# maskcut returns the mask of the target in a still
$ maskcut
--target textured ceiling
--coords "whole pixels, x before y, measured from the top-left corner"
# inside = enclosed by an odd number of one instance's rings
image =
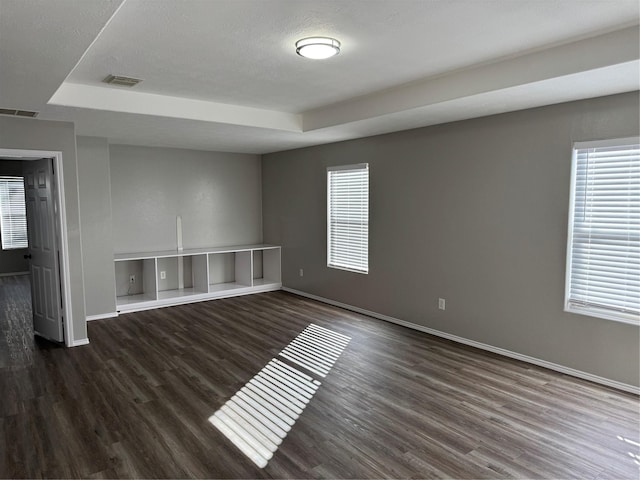
[[[78,134],[104,136],[114,142],[262,153],[554,103],[639,89],[640,48],[638,39],[639,3],[634,0],[429,0],[353,0],[349,1],[265,0],[54,0],[0,0],[0,107],[40,110],[40,118],[75,121]],[[334,36],[343,43],[341,55],[318,63],[295,55],[295,39],[318,34]],[[109,74],[133,76],[145,81],[132,89],[108,86],[100,81]]]
[[[586,0],[554,1],[426,1],[388,0],[324,1],[292,0],[186,2],[171,0],[127,1],[68,78],[71,83],[97,84],[109,73],[120,73],[145,80],[136,90],[297,113],[421,79],[580,37],[624,24],[638,12],[637,2],[620,2],[615,9],[610,2],[590,2]],[[337,38],[342,42],[342,54],[325,62],[309,61],[294,54],[294,43],[298,39],[319,33]]]
[[[40,111],[73,68],[119,5],[121,0],[82,1],[74,0],[0,0],[0,108],[10,108]]]

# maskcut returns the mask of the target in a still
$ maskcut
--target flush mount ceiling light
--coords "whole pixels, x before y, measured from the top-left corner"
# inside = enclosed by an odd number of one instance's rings
[[[340,51],[340,42],[335,39],[327,37],[309,37],[296,41],[296,53],[301,56],[312,59],[325,59],[337,55]]]

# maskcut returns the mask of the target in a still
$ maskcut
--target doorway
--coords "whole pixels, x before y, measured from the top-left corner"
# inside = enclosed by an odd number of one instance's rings
[[[5,160],[24,162],[33,162],[37,160],[49,159],[53,172],[53,201],[56,206],[46,213],[49,223],[54,226],[57,246],[57,261],[59,268],[54,279],[59,287],[59,300],[62,314],[59,319],[62,324],[63,341],[66,346],[73,346],[72,317],[70,291],[69,259],[68,250],[66,212],[64,198],[64,181],[62,159],[62,153],[53,151],[20,150],[0,149],[0,161]],[[27,219],[28,229],[33,228],[30,224],[33,220]],[[29,280],[33,282],[32,274],[28,276]],[[30,305],[34,305],[33,298]]]

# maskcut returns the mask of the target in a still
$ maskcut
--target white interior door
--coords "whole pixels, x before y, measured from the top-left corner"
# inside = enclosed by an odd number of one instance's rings
[[[64,342],[61,289],[60,284],[60,261],[55,224],[56,212],[56,205],[54,194],[55,183],[53,163],[53,159],[43,159],[32,161],[23,161],[29,250],[34,330],[36,334],[57,342]]]

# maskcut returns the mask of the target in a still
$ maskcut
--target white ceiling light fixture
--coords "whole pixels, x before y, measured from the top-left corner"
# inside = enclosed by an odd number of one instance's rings
[[[296,53],[301,56],[311,59],[325,59],[337,55],[340,51],[340,42],[335,39],[327,37],[309,37],[296,41]]]

